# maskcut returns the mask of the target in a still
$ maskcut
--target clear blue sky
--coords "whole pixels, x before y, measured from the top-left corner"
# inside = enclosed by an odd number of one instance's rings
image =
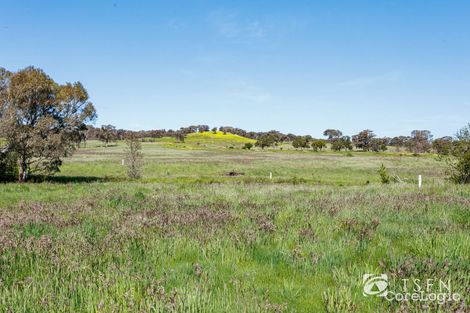
[[[111,123],[121,128],[138,129],[177,128],[191,124],[228,125],[253,130],[276,130],[319,136],[325,128],[338,128],[350,135],[368,127],[380,135],[408,134],[412,129],[429,129],[437,136],[450,135],[470,121],[470,0],[460,0],[248,1],[107,1],[40,1],[0,0],[0,66],[15,70],[31,65],[42,68],[58,82],[82,81],[99,111],[97,125]]]

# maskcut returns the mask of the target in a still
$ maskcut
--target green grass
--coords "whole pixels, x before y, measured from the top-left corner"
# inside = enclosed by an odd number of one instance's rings
[[[362,274],[367,273],[388,273],[390,277],[451,279],[453,288],[469,302],[470,268],[470,187],[449,184],[445,179],[442,165],[431,156],[417,157],[388,153],[381,154],[353,152],[351,157],[341,153],[285,150],[267,151],[246,151],[230,136],[205,134],[189,137],[184,144],[164,140],[144,143],[145,166],[144,177],[138,181],[127,180],[122,162],[124,146],[122,142],[106,148],[97,142],[91,142],[63,164],[62,172],[46,183],[0,184],[0,311],[23,312],[363,312],[423,311],[418,305],[390,303],[381,299],[362,295]],[[377,170],[381,164],[403,179],[403,183],[380,185]],[[468,304],[459,302],[446,306],[430,305],[429,312],[468,310]],[[424,188],[418,191],[416,177],[420,174],[424,176]]]

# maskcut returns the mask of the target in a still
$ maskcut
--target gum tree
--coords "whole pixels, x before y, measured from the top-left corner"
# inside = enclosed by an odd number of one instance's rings
[[[18,161],[19,173],[19,181],[24,182],[30,173],[49,174],[59,171],[59,167],[62,163],[61,158],[71,155],[85,137],[86,123],[93,121],[96,117],[96,112],[93,104],[89,101],[87,92],[81,83],[67,83],[63,85],[58,84],[42,70],[34,67],[28,67],[17,72],[10,72],[0,67],[0,135],[6,142],[5,153],[11,153],[15,155]]]
[[[463,184],[470,184],[470,123],[468,125],[459,130],[456,135],[456,140],[452,142],[451,147],[447,154],[441,156],[447,163],[448,167],[447,171],[451,180],[456,183]]]
[[[372,140],[375,136],[374,132],[372,130],[366,129],[353,136],[352,137],[352,141],[356,147],[356,148],[361,149],[364,151],[369,151],[371,147],[371,144]]]

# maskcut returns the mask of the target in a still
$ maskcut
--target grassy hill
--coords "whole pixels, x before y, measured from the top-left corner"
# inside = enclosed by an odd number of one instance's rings
[[[164,145],[164,147],[171,148],[197,149],[202,148],[240,148],[246,143],[251,143],[255,144],[256,140],[251,139],[229,133],[218,132],[207,131],[209,132],[196,133],[192,133],[187,135],[184,142],[181,142],[176,139],[172,137],[152,138],[147,138],[143,140],[146,142],[151,142],[160,143]]]
[[[193,133],[189,134],[186,138],[186,142],[214,143],[238,144],[251,143],[257,142],[256,140],[229,133],[224,134],[223,132],[218,131],[214,134],[211,130],[207,132],[197,133]]]

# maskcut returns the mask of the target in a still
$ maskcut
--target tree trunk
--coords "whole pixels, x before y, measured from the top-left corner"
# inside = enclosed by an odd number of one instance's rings
[[[21,183],[25,182],[27,178],[27,174],[28,168],[26,160],[22,159],[19,165],[19,176],[18,181]]]

